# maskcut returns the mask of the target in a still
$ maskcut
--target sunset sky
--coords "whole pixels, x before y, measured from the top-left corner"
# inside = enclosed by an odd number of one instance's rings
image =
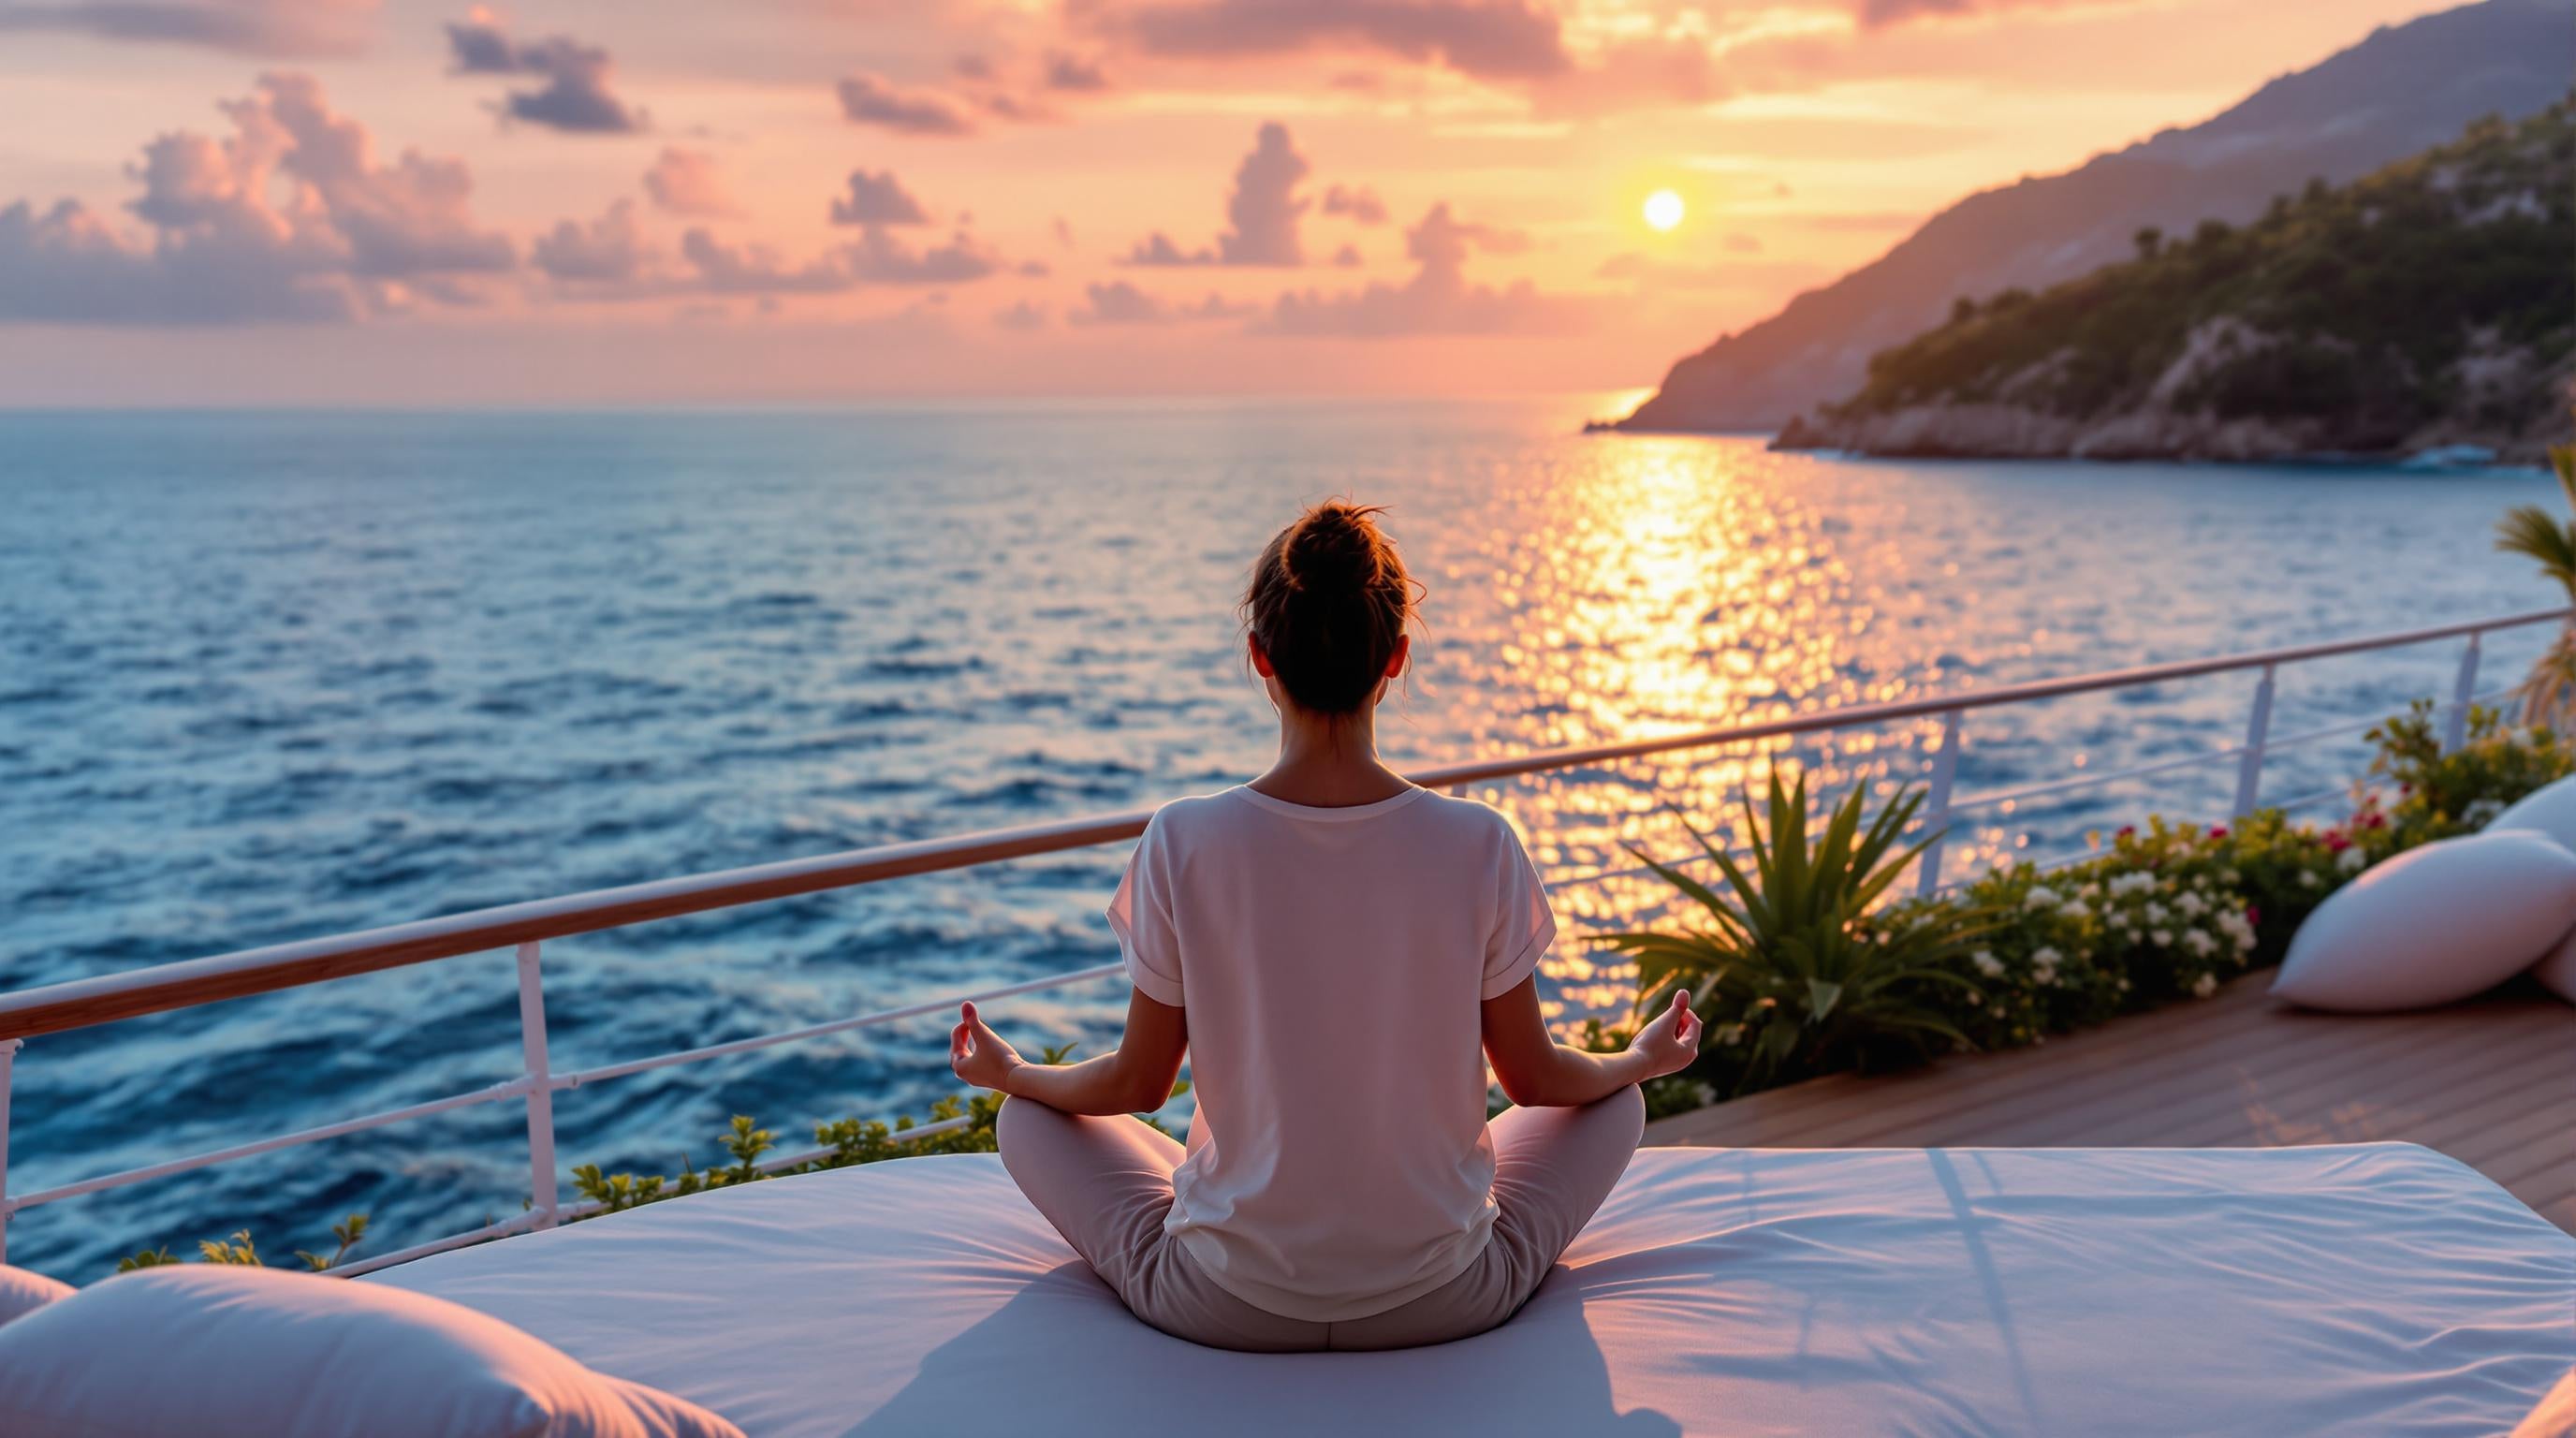
[[[1650,385],[1673,358],[1878,254],[1950,200],[2207,117],[2262,82],[2441,4],[2420,0],[2125,0],[969,0],[552,0],[503,9],[402,0],[0,0],[0,403],[738,402],[977,394],[1467,393]],[[1645,199],[1669,188],[1685,206],[1669,233],[1644,223]]]

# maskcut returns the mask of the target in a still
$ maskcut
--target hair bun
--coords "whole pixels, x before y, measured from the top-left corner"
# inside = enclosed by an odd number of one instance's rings
[[[1374,522],[1382,508],[1333,499],[1313,506],[1271,540],[1257,565],[1244,604],[1245,619],[1294,700],[1326,714],[1349,712],[1362,704],[1382,680],[1413,607],[1414,588],[1393,545]]]
[[[1390,567],[1401,573],[1400,563],[1389,564],[1394,552],[1373,520],[1383,510],[1376,506],[1360,506],[1341,501],[1327,501],[1311,508],[1292,529],[1282,557],[1298,587],[1342,587],[1375,579]]]

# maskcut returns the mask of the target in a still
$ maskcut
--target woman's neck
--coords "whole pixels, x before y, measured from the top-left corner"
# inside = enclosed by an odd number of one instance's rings
[[[1379,761],[1374,748],[1373,714],[1367,707],[1349,716],[1330,719],[1282,707],[1279,757],[1269,770],[1248,785],[1257,792],[1286,802],[1313,807],[1352,807],[1384,801],[1414,787]]]

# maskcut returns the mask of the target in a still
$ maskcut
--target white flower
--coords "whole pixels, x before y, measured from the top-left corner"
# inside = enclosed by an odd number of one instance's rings
[[[2151,936],[2153,943],[2159,947],[2170,947],[2173,941],[2171,930],[2157,929],[2152,932]]]
[[[2184,936],[2184,947],[2197,956],[2206,958],[2214,953],[2218,946],[2207,932],[2195,929],[2187,932]]]
[[[2149,900],[2142,910],[2145,921],[2151,924],[2160,924],[2168,918],[2168,911],[2160,901]]]
[[[2255,946],[2256,937],[2252,924],[2239,912],[2228,911],[2219,913],[2215,921],[2219,929],[2234,945],[2240,953],[2251,950]]]
[[[2026,902],[2028,907],[2035,910],[2042,909],[2052,909],[2060,906],[2064,899],[2053,890],[2044,886],[2033,887],[2027,896]]]
[[[2110,881],[2109,890],[2113,895],[2123,895],[2153,888],[2155,884],[2154,876],[2144,871],[2132,871],[2116,877]]]
[[[2301,870],[2299,877],[2302,886],[2311,889],[2319,887],[2321,882],[2314,870]]]
[[[1982,975],[1990,979],[2000,976],[2004,969],[2003,964],[1990,951],[1981,949],[1971,955],[1971,961],[1976,970]]]
[[[2034,969],[2033,978],[2036,983],[2043,985],[2055,985],[2058,979],[2058,970],[2052,965],[2041,965]]]
[[[2191,991],[2196,998],[2206,999],[2213,995],[2217,987],[2217,981],[2213,974],[2204,973],[2193,983]]]
[[[2208,902],[2197,890],[2183,892],[2176,900],[2174,907],[2187,917],[2197,917],[2206,912],[2209,907]]]
[[[2091,916],[2091,911],[2079,898],[2068,901],[2059,911],[2061,917],[2071,920],[2081,920]]]
[[[2063,957],[2058,950],[2050,946],[2044,946],[2031,953],[2032,964],[2036,967],[2051,967],[2058,963]]]
[[[2336,856],[2336,866],[2339,871],[2346,874],[2357,873],[2367,866],[2369,861],[2363,850],[2356,846],[2344,849]]]

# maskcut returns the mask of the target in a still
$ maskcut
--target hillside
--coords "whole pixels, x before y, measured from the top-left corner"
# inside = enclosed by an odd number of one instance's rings
[[[1881,259],[1792,301],[1781,313],[1677,362],[1654,397],[1613,428],[1650,430],[1768,429],[1861,385],[1869,356],[1938,322],[1958,295],[1988,295],[2011,286],[2040,287],[2092,271],[2129,253],[2133,234],[2147,225],[2182,234],[2209,217],[2240,225],[2258,217],[2276,194],[2301,190],[2312,177],[2339,184],[2451,138],[2482,115],[2521,119],[2564,94],[2576,45],[2576,5],[2562,0],[2486,0],[2384,29],[2307,70],[2280,77],[2206,124],[2166,132],[2073,170],[1976,194],[1933,217]]]
[[[2564,102],[2518,124],[2483,120],[2458,140],[2339,188],[2317,183],[2241,229],[2212,219],[2174,243],[2152,230],[2133,236],[2136,257],[2039,293],[2011,289],[1982,304],[1960,299],[1946,323],[1872,358],[1864,388],[1783,431],[1779,446],[1915,455],[2245,458],[2310,454],[2393,454],[2472,444],[2535,462],[2568,421],[2564,387],[2576,349],[2576,113]]]

